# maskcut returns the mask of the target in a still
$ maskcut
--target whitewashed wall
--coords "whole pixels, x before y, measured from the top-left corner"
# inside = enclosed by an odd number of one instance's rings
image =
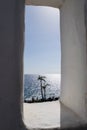
[[[85,98],[86,88],[87,84],[86,79],[87,78],[86,73],[87,66],[86,61],[87,56],[86,51],[86,34],[85,27],[84,8],[84,0],[66,0],[60,12],[61,12],[61,51],[62,55],[61,60],[62,58],[61,65],[61,75],[62,73],[61,80],[61,100],[64,104],[70,108],[82,118],[86,120],[87,120],[86,115]]]

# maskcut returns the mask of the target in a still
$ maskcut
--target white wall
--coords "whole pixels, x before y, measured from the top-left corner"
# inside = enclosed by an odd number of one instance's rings
[[[87,120],[86,115],[85,99],[86,87],[87,84],[86,79],[87,78],[86,73],[87,64],[86,63],[86,36],[85,27],[84,8],[84,4],[85,0],[66,0],[60,12],[61,26],[61,50],[62,55],[61,60],[62,58],[61,65],[61,100],[64,104],[70,108],[82,118]]]

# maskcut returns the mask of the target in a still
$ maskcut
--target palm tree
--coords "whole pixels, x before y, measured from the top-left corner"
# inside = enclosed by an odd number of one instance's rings
[[[42,101],[44,99],[43,90],[43,81],[46,82],[45,78],[47,77],[43,76],[40,76],[39,74],[38,79],[40,81],[40,85],[41,89]]]

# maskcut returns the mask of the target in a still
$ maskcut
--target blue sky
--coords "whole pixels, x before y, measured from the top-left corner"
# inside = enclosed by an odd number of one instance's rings
[[[50,7],[32,6],[26,6],[25,11],[25,42],[24,59],[24,73],[27,74],[55,74],[60,73],[60,69],[61,63],[60,65],[61,59],[60,41],[60,25],[59,10],[55,8]]]

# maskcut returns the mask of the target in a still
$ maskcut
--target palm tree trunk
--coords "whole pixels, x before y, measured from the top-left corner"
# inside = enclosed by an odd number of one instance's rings
[[[44,98],[46,101],[46,88],[44,88]]]
[[[41,85],[41,91],[42,101],[44,97],[43,96],[43,91],[42,84],[42,80],[40,81]]]
[[[44,87],[43,89],[44,93],[44,97],[43,97],[45,101],[46,99],[46,88]]]

